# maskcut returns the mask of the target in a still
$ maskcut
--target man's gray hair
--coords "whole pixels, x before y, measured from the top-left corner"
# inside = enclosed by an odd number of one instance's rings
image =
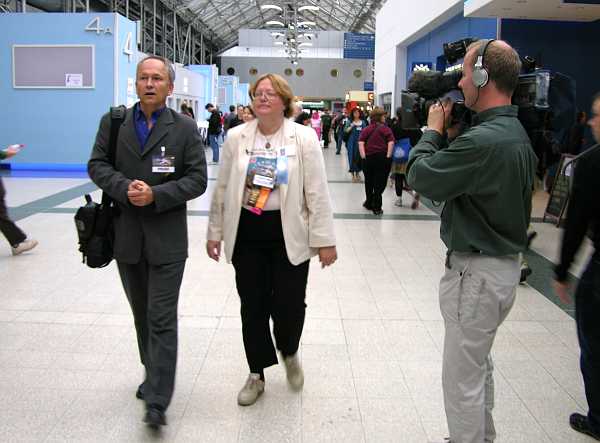
[[[164,57],[156,55],[151,55],[147,56],[138,63],[137,67],[138,71],[142,63],[146,62],[145,61],[153,59],[161,61],[165,66],[167,70],[170,82],[174,85],[175,79],[175,70],[172,63],[167,59]]]

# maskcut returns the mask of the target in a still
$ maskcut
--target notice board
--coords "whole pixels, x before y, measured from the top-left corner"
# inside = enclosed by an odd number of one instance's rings
[[[13,88],[41,88],[46,89],[51,88],[78,89],[95,88],[95,70],[94,45],[13,45]]]

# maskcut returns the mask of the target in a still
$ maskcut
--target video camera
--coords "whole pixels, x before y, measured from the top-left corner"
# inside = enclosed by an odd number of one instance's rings
[[[416,71],[409,80],[407,90],[402,92],[401,99],[402,125],[404,129],[416,129],[426,125],[430,105],[449,96],[453,103],[451,123],[462,122],[469,127],[471,121],[472,113],[465,105],[463,96],[458,84],[462,77],[462,65],[448,67],[447,72],[433,71]],[[523,57],[523,74],[519,76],[518,86],[513,95],[513,103],[519,107],[519,118],[528,132],[542,126],[550,109],[549,94],[551,78],[550,71],[537,69],[535,60],[530,57]],[[474,38],[466,38],[461,40],[443,45],[444,57],[450,66],[464,57],[469,46],[478,40]]]

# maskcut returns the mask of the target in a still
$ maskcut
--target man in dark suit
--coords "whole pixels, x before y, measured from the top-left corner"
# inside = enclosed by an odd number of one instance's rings
[[[186,202],[199,196],[207,189],[207,175],[204,151],[195,121],[166,107],[166,100],[173,90],[175,73],[169,61],[161,57],[149,56],[137,65],[136,88],[140,101],[128,110],[118,136],[114,166],[108,160],[111,118],[109,113],[102,117],[88,167],[90,178],[116,202],[114,254],[124,289],[133,312],[141,361],[146,371],[146,378],[135,395],[145,401],[147,410],[144,421],[154,429],[166,424],[165,413],[173,394],[177,353],[177,304],[188,248]]]

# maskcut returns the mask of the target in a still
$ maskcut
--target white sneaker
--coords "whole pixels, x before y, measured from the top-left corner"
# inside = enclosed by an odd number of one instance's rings
[[[31,250],[36,247],[38,244],[37,240],[32,239],[30,240],[25,240],[17,245],[16,247],[12,247],[12,255],[16,256],[17,255],[21,254],[24,252]]]
[[[237,400],[239,405],[244,406],[248,406],[254,404],[258,398],[264,391],[265,382],[260,379],[260,374],[250,373],[243,388],[239,392]]]
[[[283,358],[284,364],[285,366],[288,383],[293,390],[298,391],[302,389],[304,381],[304,377],[303,373],[297,353],[293,355]]]
[[[402,197],[398,197],[394,204],[395,204],[395,206],[401,207],[403,206]]]

